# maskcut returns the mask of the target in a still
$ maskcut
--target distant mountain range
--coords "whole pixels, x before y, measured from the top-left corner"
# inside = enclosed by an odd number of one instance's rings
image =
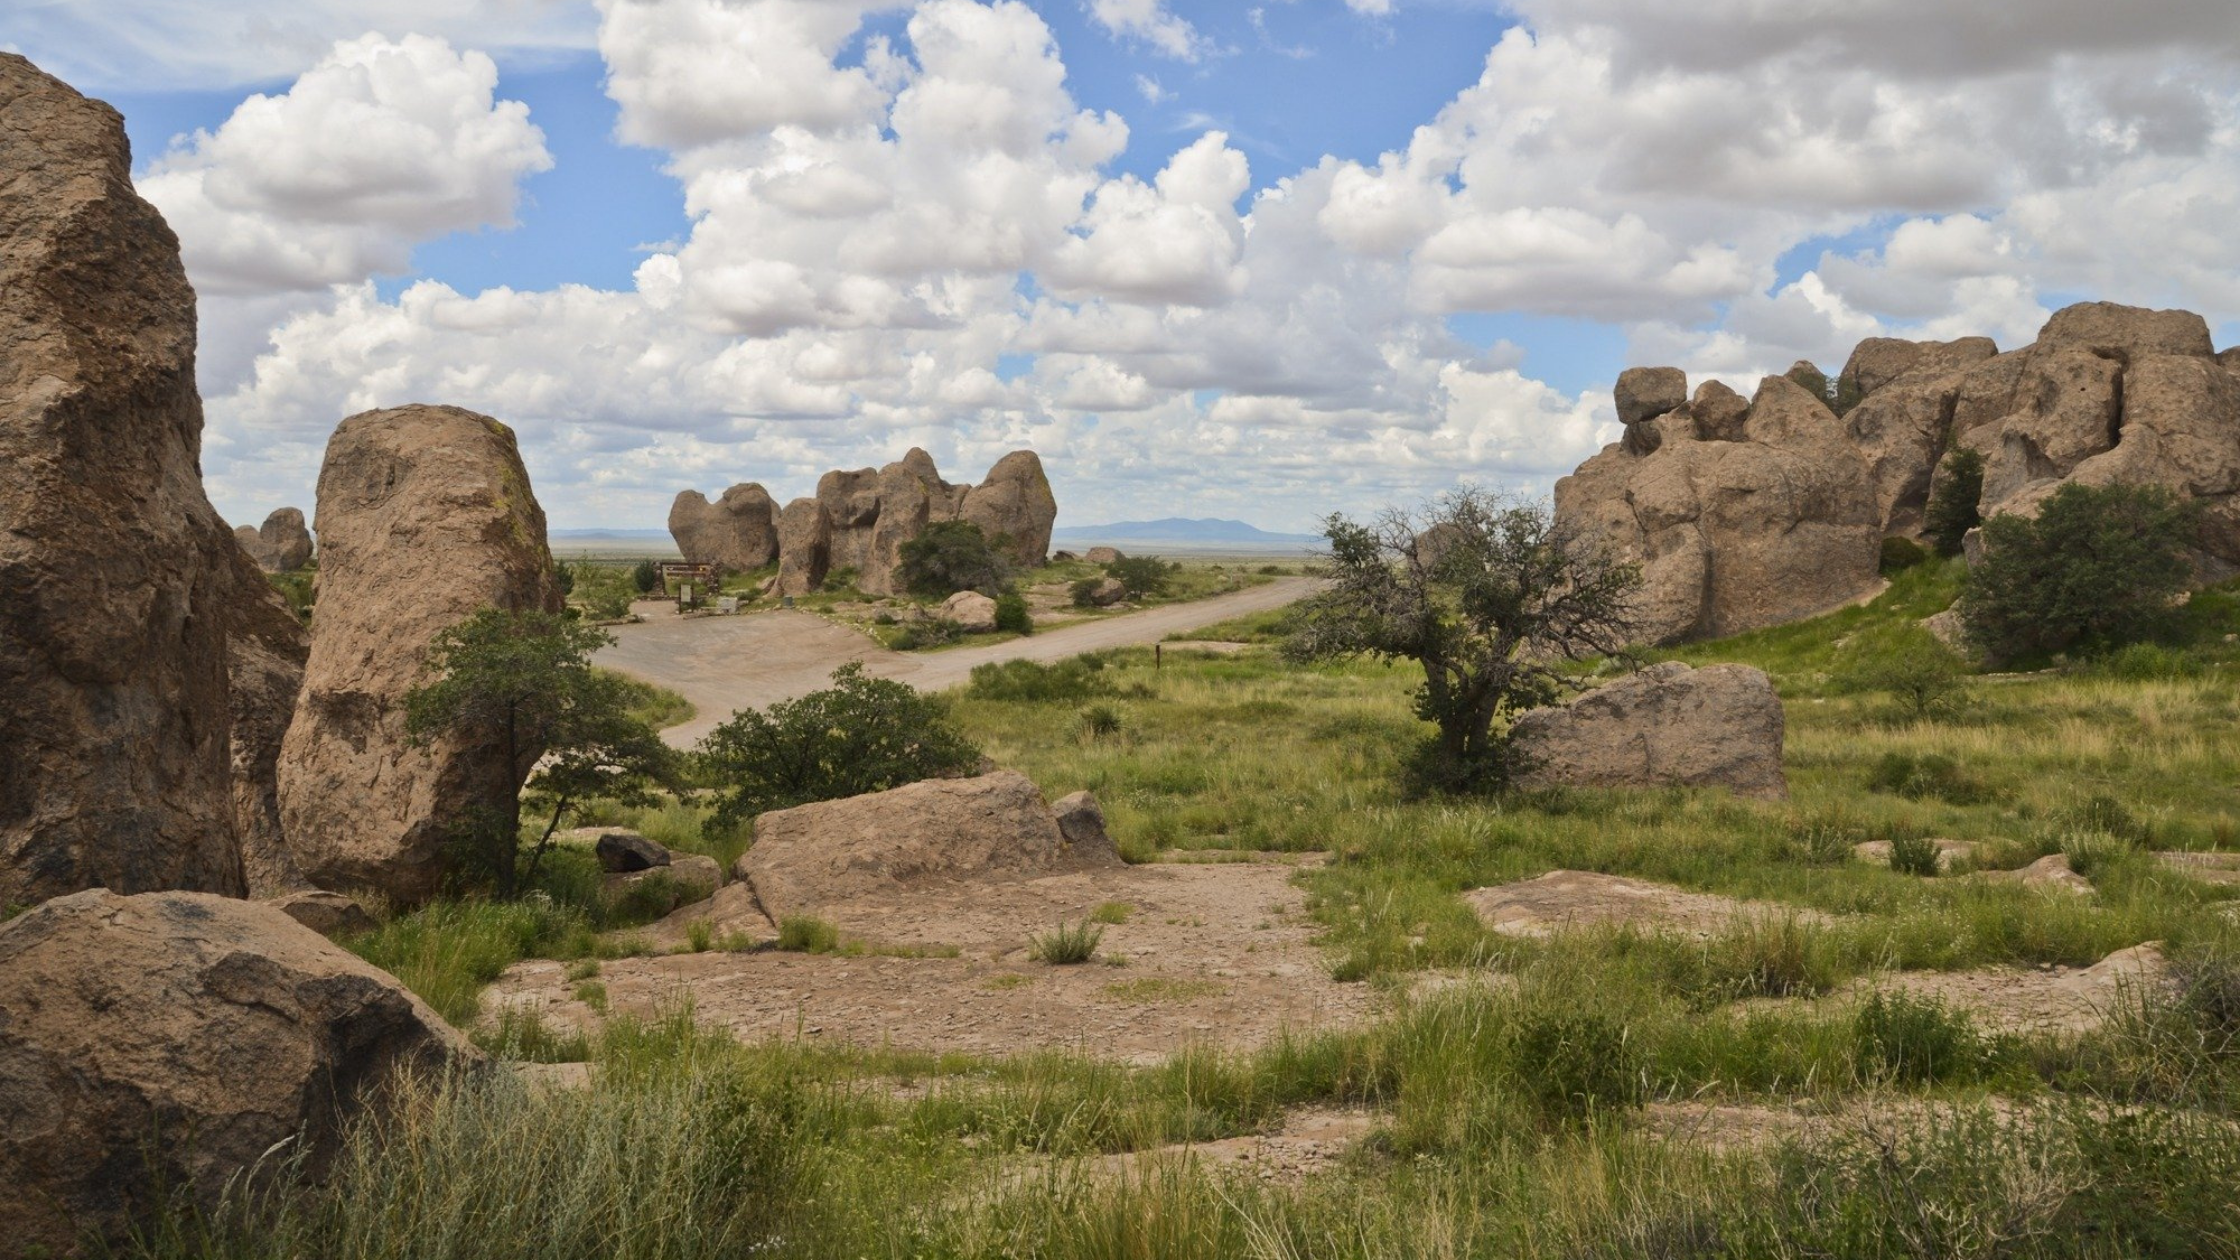
[[[1315,547],[1324,541],[1319,535],[1269,532],[1239,520],[1167,518],[1158,520],[1120,522],[1098,525],[1061,527],[1053,531],[1053,545],[1074,549],[1095,545],[1152,545],[1198,549],[1230,548],[1293,551]]]

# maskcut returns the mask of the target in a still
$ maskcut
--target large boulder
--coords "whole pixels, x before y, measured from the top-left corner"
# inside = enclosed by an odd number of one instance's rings
[[[0,54],[0,392],[0,750],[0,905],[23,905],[82,889],[243,891],[229,775],[226,610],[238,546],[207,500],[198,471],[202,412],[195,386],[196,311],[173,232],[134,188],[122,118],[11,54]]]
[[[1656,787],[1669,786],[1721,786],[1744,796],[1778,799],[1788,795],[1782,760],[1785,714],[1768,676],[1753,667],[1730,664],[1695,668],[1669,661],[1583,694],[1564,705],[1528,711],[1513,724],[1514,747],[1526,768],[1519,781],[1528,786]]]
[[[975,591],[960,591],[951,595],[942,605],[939,614],[942,619],[955,622],[963,631],[981,633],[996,630],[997,601]]]
[[[278,765],[286,733],[291,724],[309,654],[309,632],[246,554],[234,553],[234,592],[223,608],[227,636],[233,816],[248,892],[263,897],[304,884],[285,841],[279,809]]]
[[[273,1152],[303,1156],[305,1172],[318,1176],[352,1118],[382,1103],[385,1085],[399,1069],[435,1073],[479,1060],[467,1041],[390,977],[270,905],[191,893],[118,894],[93,890],[57,898],[0,927],[0,1186],[0,1232],[12,1254],[69,1254],[82,1241],[113,1244],[173,1194],[210,1211],[237,1174],[277,1174],[288,1162]]]
[[[1653,420],[1658,439],[1647,455],[1613,444],[1556,484],[1556,524],[1567,533],[1597,540],[1642,566],[1643,586],[1634,610],[1640,638],[1657,643],[1726,635],[1787,622],[1841,605],[1873,590],[1878,580],[1880,522],[1864,465],[1824,401],[1786,377],[1766,377],[1744,414],[1732,415],[1731,392],[1710,382],[1697,392],[1708,422],[1698,425],[1695,401]]]
[[[1844,417],[1847,435],[1865,462],[1885,534],[1919,536],[1935,467],[1942,453],[1968,370],[1998,354],[1994,342],[1980,337],[1944,342],[1919,342],[1877,337],[1860,343],[1842,373],[1860,399]]]
[[[1038,456],[1031,449],[1008,453],[992,467],[983,482],[964,493],[960,518],[976,524],[987,538],[1000,544],[1011,560],[1023,566],[1038,566],[1046,560],[1057,510],[1054,494]]]
[[[735,866],[735,877],[750,882],[757,900],[772,923],[855,900],[928,888],[1034,876],[1057,870],[1118,866],[1119,860],[1108,844],[1071,844],[1035,784],[1016,772],[999,771],[976,778],[926,781],[883,792],[766,813],[754,820],[755,843]]]
[[[757,570],[775,561],[781,552],[776,506],[761,484],[748,483],[731,487],[713,505],[694,489],[678,493],[668,516],[668,528],[686,562],[713,565],[725,572],[739,573]]]
[[[270,513],[260,528],[237,527],[235,534],[242,547],[263,570],[273,572],[292,572],[304,568],[314,555],[313,539],[300,509],[284,507]]]
[[[883,467],[879,473],[877,514],[856,587],[871,596],[901,594],[899,576],[902,546],[920,537],[930,523],[953,519],[966,489],[943,482],[929,454],[914,447],[900,460]]]
[[[806,595],[821,587],[831,567],[832,521],[824,503],[816,498],[801,498],[789,503],[779,517],[778,530],[780,560],[776,591],[782,595]]]
[[[301,695],[280,756],[280,802],[283,831],[303,874],[320,887],[349,891],[374,888],[402,907],[419,903],[438,890],[447,835],[471,810],[500,807],[517,792],[528,770],[488,743],[448,736],[416,748],[407,739],[402,699],[425,680],[422,655],[438,634],[484,607],[558,612],[562,602],[539,508],[510,429],[488,417],[457,408],[415,405],[345,419],[330,440],[318,485],[318,529],[322,544],[320,596]]]

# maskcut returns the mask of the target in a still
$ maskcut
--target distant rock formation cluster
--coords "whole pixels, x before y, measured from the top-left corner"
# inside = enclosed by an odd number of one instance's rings
[[[1686,376],[1675,368],[1635,368],[1622,374],[1615,395],[1625,435],[1556,484],[1557,522],[1600,538],[1643,567],[1642,639],[1656,644],[1727,635],[1812,616],[1875,590],[1881,539],[1918,536],[1943,456],[1957,446],[1985,457],[1982,514],[2029,513],[2060,484],[2156,484],[2205,503],[2195,567],[2206,582],[2240,572],[2240,350],[2215,355],[2205,321],[2195,314],[2089,302],[2055,313],[2033,345],[2003,355],[1988,337],[1934,343],[1872,338],[1856,347],[1829,397],[1814,390],[1825,378],[1808,363],[1764,381],[1748,402],[1715,380],[1688,393]]]
[[[265,572],[292,572],[304,568],[312,559],[314,552],[313,539],[299,508],[284,507],[271,512],[261,527],[239,526],[234,532],[242,548]]]
[[[836,470],[821,477],[814,497],[796,499],[780,510],[761,484],[734,485],[714,504],[692,489],[678,494],[669,516],[670,530],[686,560],[743,573],[777,562],[776,592],[795,596],[816,590],[832,570],[853,569],[857,588],[875,596],[898,593],[895,575],[902,545],[918,537],[932,523],[953,520],[973,521],[989,539],[1002,539],[1007,554],[1019,565],[1041,565],[1048,550],[1057,505],[1038,455],[1025,449],[1002,457],[978,486],[952,485],[942,480],[930,455],[914,447],[900,460],[878,469]]]

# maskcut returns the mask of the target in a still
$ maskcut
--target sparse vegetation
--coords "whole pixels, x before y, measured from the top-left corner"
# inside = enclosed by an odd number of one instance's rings
[[[1062,923],[1049,932],[1032,936],[1030,943],[1030,956],[1035,960],[1054,965],[1076,965],[1088,962],[1094,957],[1103,935],[1104,928],[1087,920],[1071,924]]]

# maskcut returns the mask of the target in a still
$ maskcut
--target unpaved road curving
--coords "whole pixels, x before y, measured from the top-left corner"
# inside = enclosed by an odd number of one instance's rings
[[[775,611],[730,617],[663,618],[612,629],[617,642],[595,655],[597,663],[681,693],[696,707],[696,717],[662,732],[672,746],[690,747],[735,711],[796,697],[825,685],[834,668],[851,661],[863,662],[867,675],[902,680],[923,691],[939,690],[963,682],[977,664],[1016,659],[1050,662],[1093,650],[1154,644],[1175,633],[1293,603],[1317,585],[1310,577],[1284,577],[1228,594],[1085,622],[995,644],[919,654],[892,652],[859,632],[799,611]]]

